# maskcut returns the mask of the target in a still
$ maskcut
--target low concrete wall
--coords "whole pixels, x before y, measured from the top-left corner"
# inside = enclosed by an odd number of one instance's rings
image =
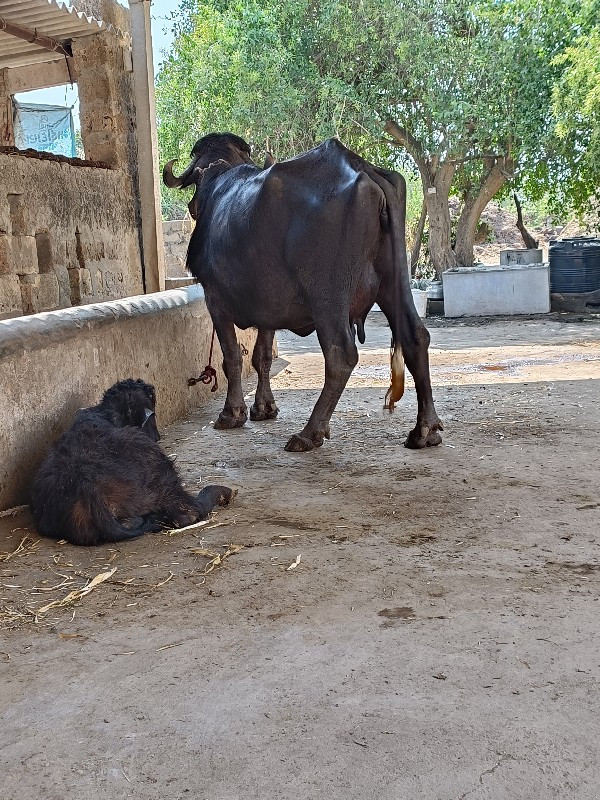
[[[457,268],[443,272],[444,313],[447,317],[549,313],[550,307],[549,270],[548,264],[532,264],[520,266]]]
[[[186,288],[29,316],[0,322],[0,510],[26,502],[28,487],[35,471],[52,443],[71,423],[77,409],[97,402],[105,390],[116,381],[129,377],[141,378],[155,385],[157,392],[157,414],[159,427],[180,418],[203,403],[211,389],[201,384],[189,388],[186,379],[200,374],[208,359],[212,326],[201,286]],[[238,339],[249,352],[244,357],[244,370],[248,374],[255,331],[238,331]],[[227,384],[221,370],[222,355],[216,339],[213,362],[219,372],[219,388],[224,389]]]

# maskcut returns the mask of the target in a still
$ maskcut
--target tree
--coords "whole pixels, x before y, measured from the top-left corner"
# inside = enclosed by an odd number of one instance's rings
[[[600,14],[600,2],[588,3],[589,13],[594,22],[589,31],[583,34],[556,59],[563,69],[560,79],[553,89],[553,109],[556,120],[557,152],[555,168],[562,173],[562,180],[555,180],[553,196],[554,206],[570,205],[581,215],[592,212],[595,217],[595,224],[600,226],[600,25],[596,22]]]
[[[452,266],[473,263],[473,244],[481,213],[493,196],[513,185],[525,189],[549,174],[547,143],[555,131],[551,105],[553,87],[565,66],[559,57],[576,39],[575,31],[581,31],[579,1],[571,0],[312,0],[184,0],[178,20],[174,53],[163,66],[158,83],[159,134],[162,151],[168,158],[189,147],[200,132],[229,128],[254,141],[268,143],[279,158],[295,154],[334,134],[366,157],[395,168],[419,170],[423,206],[415,238],[428,217],[428,254],[437,274]],[[461,196],[461,208],[453,241],[448,199],[452,192]]]
[[[537,169],[547,158],[546,141],[553,128],[551,116],[551,92],[560,69],[555,57],[570,39],[578,13],[578,5],[570,0],[477,0],[412,0],[406,3],[377,0],[321,0],[321,40],[315,49],[322,76],[344,82],[340,89],[357,122],[374,132],[382,124],[393,143],[410,155],[420,174],[429,226],[428,253],[438,275],[450,266],[473,264],[473,245],[480,216],[488,201],[511,183],[519,184],[522,174]],[[453,242],[448,197],[453,192],[462,199]]]

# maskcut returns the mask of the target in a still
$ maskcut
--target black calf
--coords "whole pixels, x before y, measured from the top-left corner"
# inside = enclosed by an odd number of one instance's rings
[[[153,387],[140,380],[129,379],[115,384],[104,395],[99,405],[79,410],[72,426],[54,445],[35,476],[31,491],[31,509],[40,534],[57,539],[63,538],[77,545],[93,545],[130,539],[166,526],[183,527],[205,518],[216,505],[227,505],[235,494],[229,487],[207,486],[195,498],[185,490],[171,461],[156,442],[160,439],[155,417],[155,392]]]

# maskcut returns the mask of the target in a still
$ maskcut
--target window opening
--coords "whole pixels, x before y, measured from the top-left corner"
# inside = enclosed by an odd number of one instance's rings
[[[75,83],[66,85],[18,93],[14,97],[14,112],[13,116],[15,143],[19,149],[32,149],[69,157],[84,157],[80,131],[78,87]]]

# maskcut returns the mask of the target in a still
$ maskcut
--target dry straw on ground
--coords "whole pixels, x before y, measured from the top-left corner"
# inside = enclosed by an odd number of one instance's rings
[[[243,549],[243,545],[229,544],[225,553],[216,553],[205,548],[195,548],[188,551],[192,554],[206,557],[210,559],[205,566],[202,574],[205,576],[211,572],[217,567],[222,565],[225,559],[239,552]]]
[[[72,591],[62,599],[53,601],[40,608],[35,612],[37,616],[41,615],[54,608],[59,608],[74,604],[80,600],[88,594],[100,584],[109,579],[115,572],[117,568],[115,567],[108,571],[97,575],[86,584],[83,588]]]
[[[14,551],[0,553],[0,563],[5,563],[15,557],[20,556],[32,551],[35,551],[39,545],[39,539],[34,539],[27,533],[22,539],[17,547]],[[20,529],[15,529],[16,531]]]

